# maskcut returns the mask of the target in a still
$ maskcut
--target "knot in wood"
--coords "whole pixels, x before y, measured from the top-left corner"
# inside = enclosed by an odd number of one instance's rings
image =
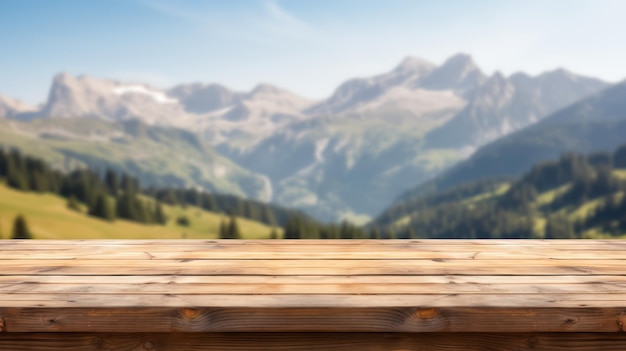
[[[197,309],[189,308],[185,308],[183,309],[182,310],[182,314],[184,318],[189,319],[193,319],[197,318],[200,314],[200,311]]]
[[[626,332],[626,312],[624,312],[620,314],[617,319],[617,324],[619,328],[619,331]]]
[[[155,346],[152,342],[148,341],[143,344],[143,348],[146,350],[152,350],[156,347]]]
[[[104,340],[100,337],[97,336],[92,339],[92,344],[97,346],[101,349],[104,343]]]
[[[569,317],[564,321],[564,325],[574,325],[578,323],[579,321],[579,317]]]
[[[535,336],[530,336],[527,341],[528,345],[528,346],[530,349],[534,349],[537,346],[538,342],[538,338]]]
[[[424,319],[431,319],[437,316],[439,312],[438,311],[436,308],[426,308],[422,309],[418,309],[416,313],[419,318]]]

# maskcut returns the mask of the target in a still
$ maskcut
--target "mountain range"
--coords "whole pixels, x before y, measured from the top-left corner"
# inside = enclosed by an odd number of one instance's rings
[[[485,145],[468,159],[457,164],[434,179],[406,192],[398,199],[398,203],[409,201],[428,193],[446,190],[456,185],[486,178],[516,177],[536,163],[555,159],[565,152],[577,152],[586,153],[611,150],[626,142],[626,82],[621,82],[587,98],[581,100],[545,118],[539,122]]]
[[[345,218],[365,220],[377,214],[407,189],[430,179],[454,164],[469,157],[478,157],[483,151],[475,152],[484,145],[537,123],[546,117],[609,86],[606,82],[558,69],[535,76],[519,73],[507,77],[500,73],[486,75],[469,55],[457,54],[439,65],[413,57],[406,58],[391,71],[371,77],[351,79],[342,84],[326,99],[313,101],[272,85],[262,84],[247,92],[238,92],[217,84],[193,83],[162,89],[142,83],[122,82],[61,73],[54,77],[47,101],[37,108],[12,99],[0,97],[0,115],[11,120],[0,123],[3,135],[0,144],[18,146],[46,143],[48,150],[58,150],[60,146],[49,141],[52,137],[42,129],[53,128],[56,139],[61,135],[73,143],[72,153],[63,152],[64,157],[81,162],[95,159],[93,149],[97,148],[107,165],[129,171],[141,164],[141,180],[147,184],[169,180],[180,186],[197,186],[217,191],[234,193],[302,209],[323,220]],[[121,157],[107,158],[109,148],[121,147],[114,136],[83,138],[103,128],[117,131],[125,136],[131,120],[149,135],[174,128],[187,131],[170,134],[157,149],[159,137],[150,139],[152,144],[127,143]],[[193,177],[184,174],[190,158],[200,168],[210,164],[226,164],[241,175],[234,178],[231,173],[197,171]],[[203,146],[190,154],[176,147],[180,143],[187,145],[191,137]],[[134,155],[148,151],[152,162],[139,162]],[[80,119],[80,133],[77,129],[76,119]]]

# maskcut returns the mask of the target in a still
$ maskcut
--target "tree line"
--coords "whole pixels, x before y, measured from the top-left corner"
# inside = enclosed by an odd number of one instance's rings
[[[582,238],[586,231],[596,228],[612,235],[622,235],[626,230],[626,180],[615,175],[615,169],[626,169],[626,144],[613,152],[601,152],[585,155],[571,153],[565,154],[555,161],[538,163],[517,180],[487,179],[462,184],[442,192],[426,195],[399,203],[382,214],[370,227],[378,226],[395,229],[397,237],[446,238],[529,238],[537,237],[554,238]],[[591,201],[599,201],[600,205],[581,219],[573,219],[565,214],[567,210],[581,207]],[[553,192],[553,198],[539,200],[540,193]],[[542,220],[543,231],[537,229]],[[498,189],[506,189],[501,194]]]
[[[88,169],[79,169],[66,173],[54,169],[41,160],[33,157],[23,155],[15,149],[8,151],[0,148],[0,178],[4,178],[8,186],[16,190],[58,194],[67,199],[67,207],[77,211],[85,211],[88,215],[108,221],[123,219],[145,224],[166,224],[167,220],[162,204],[186,206],[196,206],[208,211],[222,213],[228,215],[228,220],[221,223],[218,237],[226,239],[237,239],[242,237],[236,217],[246,218],[272,226],[271,238],[278,238],[277,227],[282,227],[285,239],[338,239],[367,238],[373,235],[382,238],[395,236],[387,231],[370,233],[363,228],[345,222],[338,224],[321,223],[302,212],[254,200],[244,199],[231,195],[210,193],[193,188],[185,189],[169,187],[163,188],[142,188],[140,181],[126,173],[117,172],[111,169],[101,172]],[[189,219],[182,217],[175,220],[181,225],[189,225]]]
[[[54,169],[41,160],[33,157],[23,155],[15,149],[8,151],[0,148],[0,178],[4,178],[8,186],[17,190],[56,194],[68,199],[68,208],[79,209],[84,205],[90,215],[107,220],[122,218],[140,223],[161,224],[165,222],[162,204],[197,206],[209,211],[225,213],[230,216],[237,216],[261,222],[271,226],[284,224],[291,215],[306,216],[302,213],[278,206],[257,201],[244,199],[236,196],[204,192],[197,189],[159,188],[142,188],[139,180],[128,174],[110,169],[100,173],[89,169],[79,169],[66,173]]]

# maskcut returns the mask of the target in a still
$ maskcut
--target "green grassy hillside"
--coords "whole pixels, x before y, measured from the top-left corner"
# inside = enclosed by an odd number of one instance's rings
[[[626,146],[622,146],[613,153],[596,153],[588,155],[565,154],[557,161],[539,163],[518,180],[488,179],[465,183],[449,189],[398,203],[382,214],[370,227],[400,232],[401,236],[439,238],[626,238]]]
[[[40,194],[16,191],[0,183],[0,238],[6,239],[10,237],[14,218],[19,214],[24,215],[33,234],[35,239],[179,239],[183,238],[196,239],[216,239],[218,235],[220,222],[227,217],[221,214],[205,211],[196,207],[164,206],[164,210],[168,218],[168,222],[166,226],[154,225],[145,225],[123,220],[108,222],[68,209],[66,205],[66,199],[52,194]],[[261,223],[242,218],[238,218],[237,222],[244,239],[269,239],[271,228]],[[187,228],[176,224],[176,218],[185,215],[191,223]],[[282,231],[278,228],[280,238]]]
[[[113,169],[120,173],[128,173],[139,179],[144,186],[169,187],[199,187],[213,192],[217,192],[255,199],[265,199],[269,194],[265,179],[242,168],[215,152],[212,147],[204,142],[195,135],[187,131],[146,125],[136,120],[127,120],[119,122],[76,118],[78,119],[41,119],[28,122],[0,119],[0,148],[20,150],[22,154],[29,155],[43,160],[55,168],[66,171],[86,167],[94,170]]]

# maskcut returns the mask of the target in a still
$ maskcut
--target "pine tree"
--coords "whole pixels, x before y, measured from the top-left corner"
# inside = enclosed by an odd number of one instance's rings
[[[409,225],[407,232],[407,238],[410,239],[416,239],[418,238],[414,229],[410,226]]]
[[[168,188],[163,199],[163,203],[164,202],[171,205],[176,205],[179,203],[176,195],[173,189],[169,188]]]
[[[80,171],[77,186],[77,198],[83,202],[89,207],[93,206],[97,197],[91,175],[88,171]]]
[[[74,195],[70,195],[67,202],[67,207],[72,210],[79,212],[81,211],[81,207],[78,201]]]
[[[270,233],[270,239],[278,239],[278,233],[276,227],[272,226]]]
[[[210,194],[205,194],[204,193],[202,203],[203,201],[203,208],[209,211],[215,212],[219,212],[219,207],[214,196]]]
[[[0,146],[0,177],[6,177],[7,167],[8,157],[4,150]]]
[[[133,197],[128,193],[124,193],[118,197],[117,201],[116,212],[118,217],[126,219],[133,221],[137,221],[139,217],[138,213],[138,209],[136,208],[136,204]]]
[[[266,224],[271,226],[275,226],[276,225],[276,221],[274,213],[271,207],[266,205],[262,207],[262,210],[261,221]]]
[[[189,227],[190,225],[190,221],[188,217],[183,215],[184,216],[179,216],[176,221],[177,224],[181,226]]]
[[[381,232],[379,228],[377,227],[372,227],[370,231],[370,236],[369,234],[370,239],[381,239]]]
[[[352,227],[348,222],[344,220],[341,224],[340,229],[340,239],[352,239],[354,238],[354,234],[352,228]]]
[[[331,224],[327,226],[326,233],[327,231],[326,235],[328,239],[339,239],[339,227],[335,224]]]
[[[235,216],[231,216],[230,219],[227,230],[228,235],[228,239],[241,239],[241,235]]]
[[[157,202],[156,205],[154,218],[155,218],[156,223],[163,225],[165,225],[167,222],[167,218],[164,213],[162,205],[160,202]]]
[[[149,224],[150,223],[154,223],[154,214],[150,209],[148,205],[143,201],[136,197],[134,197],[133,200],[137,209],[137,213],[138,217],[137,216],[136,221]]]
[[[119,182],[118,177],[116,172],[110,169],[109,168],[106,172],[105,177],[105,182],[108,192],[112,195],[116,197],[119,191]]]
[[[574,239],[575,237],[574,229],[572,223],[564,216],[555,216],[548,218],[545,230],[545,239]]]
[[[26,220],[22,215],[19,215],[15,218],[14,223],[12,239],[32,239],[32,235],[28,227]]]
[[[219,234],[219,238],[222,239],[230,239],[227,226],[224,220],[223,219],[220,221]]]
[[[242,216],[244,213],[244,202],[238,196],[235,200],[234,206],[231,208],[230,215],[233,216]]]
[[[299,216],[289,216],[285,224],[284,231],[284,239],[300,239],[301,237],[300,224]]]
[[[392,228],[387,228],[385,238],[390,239],[396,239],[396,234],[394,229]]]
[[[37,192],[45,192],[49,190],[49,186],[45,170],[32,169],[28,170],[29,178],[30,178],[29,185],[30,190]]]
[[[28,183],[28,178],[25,170],[22,166],[21,157],[18,153],[11,153],[8,160],[7,165],[7,186],[20,190],[25,191],[29,190]]]
[[[126,174],[123,174],[122,177],[121,182],[121,186],[122,190],[128,193],[135,193],[139,192],[139,184],[137,180],[133,178]]]
[[[100,193],[96,198],[93,205],[89,208],[89,215],[90,215],[109,221],[115,221],[115,212],[106,194]]]

